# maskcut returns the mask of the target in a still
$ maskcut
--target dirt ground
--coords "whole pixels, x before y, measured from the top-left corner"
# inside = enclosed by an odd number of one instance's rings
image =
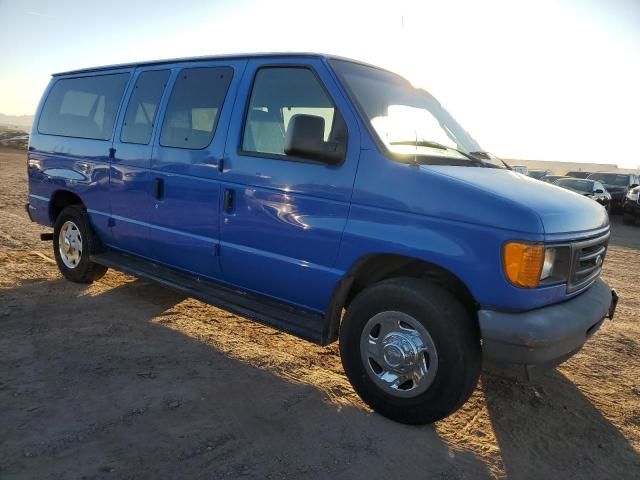
[[[319,347],[159,287],[113,271],[91,286],[81,286],[62,280],[53,261],[50,242],[39,242],[39,234],[47,230],[29,222],[24,209],[27,188],[25,152],[0,149],[0,478],[224,479],[240,477],[260,479],[493,478],[640,478],[640,227],[627,227],[614,218],[612,243],[603,274],[621,297],[615,321],[608,321],[578,355],[530,385],[484,374],[472,398],[454,415],[429,427],[407,427],[372,413],[354,393],[343,374],[336,346]]]

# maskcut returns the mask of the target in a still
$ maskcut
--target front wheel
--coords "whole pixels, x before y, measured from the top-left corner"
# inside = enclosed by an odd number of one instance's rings
[[[341,325],[340,336],[340,351],[345,372],[356,391],[371,408],[390,419],[406,424],[428,424],[445,417],[457,410],[471,395],[477,383],[481,367],[481,352],[478,329],[461,303],[448,291],[436,285],[415,278],[397,278],[380,282],[361,292],[352,302]]]
[[[89,223],[85,210],[79,206],[74,205],[64,208],[55,221],[53,242],[54,254],[58,268],[65,278],[71,281],[79,283],[90,283],[102,277],[107,272],[107,267],[92,262],[88,259],[92,253],[96,253],[99,243]]]

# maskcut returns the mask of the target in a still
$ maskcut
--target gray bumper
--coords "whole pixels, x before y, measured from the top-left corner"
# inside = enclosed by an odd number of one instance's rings
[[[515,313],[500,312],[489,310],[479,310],[478,315],[483,345],[483,352],[485,359],[496,362],[505,362],[529,365],[558,364],[580,349],[585,342],[600,326],[605,317],[609,314],[613,299],[612,291],[603,280],[598,279],[589,289],[571,300],[530,311]]]

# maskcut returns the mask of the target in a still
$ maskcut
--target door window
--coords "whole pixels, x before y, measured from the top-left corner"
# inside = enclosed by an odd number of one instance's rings
[[[274,67],[260,69],[256,74],[247,113],[244,129],[242,145],[243,151],[272,155],[285,155],[284,142],[290,119],[294,114],[304,114],[317,116],[323,118],[325,141],[329,139],[332,133],[336,110],[328,95],[313,72],[306,68],[296,67]]]
[[[224,102],[233,73],[232,68],[227,67],[185,68],[179,74],[172,92],[163,123],[160,139],[160,144],[164,146],[191,149],[203,149],[209,145],[213,137],[220,111]]]
[[[162,97],[163,92],[170,73],[169,70],[157,70],[144,72],[139,75],[128,105],[122,128],[121,139],[122,143],[147,144],[150,142],[158,106]]]

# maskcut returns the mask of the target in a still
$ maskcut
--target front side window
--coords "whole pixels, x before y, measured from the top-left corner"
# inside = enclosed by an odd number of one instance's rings
[[[128,73],[64,79],[56,81],[44,104],[38,125],[38,132],[46,134],[101,140],[111,140],[116,115],[129,77]]]
[[[158,106],[162,97],[163,92],[170,73],[169,70],[146,71],[139,75],[128,105],[123,123],[121,135],[121,140],[123,143],[148,144],[151,138]]]
[[[411,156],[417,159],[439,158],[457,164],[468,164],[474,161],[473,155],[483,152],[480,146],[428,92],[415,88],[406,80],[398,75],[377,68],[346,61],[332,60],[331,65],[356,102],[359,108],[370,124],[372,131],[384,145],[389,153],[404,156]],[[503,163],[489,155],[482,155],[482,162],[503,168]]]
[[[233,75],[233,69],[229,67],[186,68],[180,72],[177,79],[167,107],[160,138],[160,144],[164,146],[191,149],[201,149],[207,147],[213,138],[220,110],[221,110]]]
[[[256,74],[246,117],[242,146],[243,151],[275,155],[285,155],[284,148],[285,138],[290,119],[297,114],[313,115],[322,118],[324,125],[324,140],[328,141],[332,133],[336,110],[331,100],[316,77],[309,69],[300,67],[275,67],[260,69]]]

